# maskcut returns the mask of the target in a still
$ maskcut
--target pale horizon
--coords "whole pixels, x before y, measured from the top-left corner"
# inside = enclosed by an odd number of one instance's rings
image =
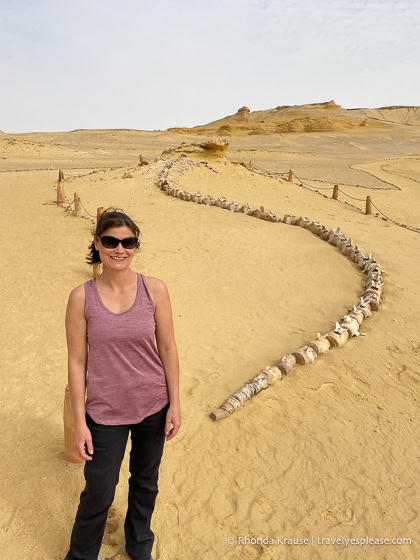
[[[240,1],[215,1],[211,6],[185,0],[162,0],[151,4],[129,0],[118,3],[114,0],[65,3],[45,0],[35,4],[24,0],[17,5],[8,0],[0,3],[0,44],[3,55],[0,64],[2,78],[0,130],[7,133],[72,131],[78,129],[99,129],[164,130],[173,127],[191,127],[207,123],[235,113],[244,104],[253,112],[283,105],[302,105],[333,100],[344,108],[375,108],[389,106],[419,106],[420,39],[417,32],[420,22],[420,6],[414,1],[339,1],[327,7],[321,0],[312,2]]]

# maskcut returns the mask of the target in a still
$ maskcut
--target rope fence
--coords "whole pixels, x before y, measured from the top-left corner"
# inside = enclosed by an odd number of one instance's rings
[[[388,220],[396,225],[404,228],[417,233],[420,233],[420,228],[416,228],[411,226],[409,226],[406,224],[402,224],[393,220],[387,216],[372,202],[373,203],[371,203],[378,212]]]
[[[97,208],[96,215],[91,214],[85,207],[82,202],[79,193],[75,192],[74,195],[74,199],[70,202],[65,200],[64,185],[64,174],[62,168],[59,171],[57,186],[57,200],[56,202],[57,206],[63,207],[64,211],[68,212],[73,205],[74,215],[76,217],[82,217],[82,208],[89,218],[92,218],[97,221],[102,214],[105,208],[101,207]],[[93,276],[94,278],[100,275],[100,267],[101,263],[95,263],[93,266]],[[64,207],[65,203],[68,205]]]
[[[78,199],[80,203],[81,206],[86,213],[91,217],[96,219],[98,217],[91,214],[87,211],[85,207],[81,201],[80,196]],[[74,200],[73,203],[75,202]]]
[[[74,201],[72,201],[72,203],[71,201],[65,209],[64,207],[64,211],[67,212],[69,209],[74,203]]]
[[[12,173],[38,171],[55,171],[50,166],[45,168],[34,168],[16,169],[12,169],[0,170],[0,173]],[[123,166],[105,166],[91,167],[87,166],[77,167],[67,167],[64,169],[78,170],[89,169],[98,170],[96,169],[103,170],[108,170],[121,169],[127,166],[125,165]],[[86,175],[91,174],[96,172],[94,171]],[[72,177],[77,177],[77,175],[73,175]]]
[[[377,207],[372,201],[370,195],[367,195],[366,198],[357,198],[352,196],[347,193],[337,184],[332,187],[321,187],[317,188],[305,182],[304,178],[297,176],[291,168],[288,172],[270,172],[257,167],[251,160],[248,164],[242,162],[232,162],[243,166],[250,171],[272,178],[279,177],[293,184],[319,194],[327,199],[328,197],[318,191],[323,190],[333,191],[331,198],[339,201],[338,194],[340,192],[345,196],[356,201],[365,202],[365,210],[353,204],[343,201],[347,205],[351,206],[366,215],[372,215],[372,205],[383,217],[383,219],[388,220],[393,224],[416,233],[420,233],[420,228],[401,223],[390,218]],[[341,185],[363,188],[371,188],[375,190],[401,190],[401,188],[391,183],[381,179],[382,182],[389,184],[392,188],[384,187],[368,187],[361,185],[356,185],[341,183]],[[308,180],[327,182],[317,179],[310,179]],[[373,173],[365,172],[373,176]]]
[[[338,190],[343,194],[349,198],[357,201],[362,201],[362,202],[366,200],[364,199],[357,198],[350,196],[352,195],[349,195],[343,191],[343,190],[339,188]]]
[[[257,167],[250,161],[248,165],[243,162],[231,162],[243,166],[249,170],[266,176],[272,178],[281,178],[297,186],[304,188],[328,198],[327,195],[318,192],[322,190],[332,191],[331,199],[335,200],[339,200],[338,195],[339,192],[350,199],[361,202],[365,202],[365,210],[343,200],[344,203],[349,205],[366,215],[372,215],[372,207],[376,209],[381,216],[395,225],[416,233],[420,233],[420,228],[416,228],[399,222],[389,217],[372,202],[370,195],[366,196],[366,199],[354,197],[347,193],[337,184],[332,187],[322,187],[316,188],[305,181],[309,179],[298,177],[291,168],[288,172],[270,172]],[[88,217],[98,220],[103,211],[103,207],[97,209],[96,215],[89,212],[86,208],[77,192],[74,193],[74,199],[70,202],[66,199],[64,191],[64,175],[63,168],[59,170],[57,185],[57,205],[62,206],[65,212],[69,212],[72,206],[75,217],[82,217],[82,208]],[[100,275],[100,264],[93,267],[93,277]],[[118,167],[113,167],[90,168],[84,168],[85,169],[120,169],[126,166]],[[140,165],[150,163],[140,155]],[[16,171],[34,171],[32,170],[13,170]],[[70,169],[83,169],[83,168],[67,168]],[[359,185],[356,187],[367,188]],[[92,171],[89,175],[98,171]],[[400,190],[398,186],[392,185]],[[319,181],[315,179],[308,180]],[[357,186],[348,184],[348,186]],[[343,183],[340,185],[347,185]]]
[[[383,171],[386,173],[396,175],[410,180],[414,182],[420,183],[420,180],[412,177],[408,175],[406,175],[400,171],[397,173],[394,171],[388,171],[388,170],[384,168],[387,167],[392,164],[385,164],[387,165],[382,165],[380,166],[382,171]],[[420,159],[418,158],[410,158],[413,159]]]
[[[416,228],[412,226],[398,222],[390,218],[385,214],[371,201],[371,197],[369,195],[364,199],[357,198],[350,195],[342,190],[338,185],[334,185],[333,189],[329,188],[324,188],[321,190],[333,190],[332,199],[338,200],[338,192],[340,192],[344,195],[353,200],[358,201],[365,202],[366,205],[364,213],[367,215],[371,215],[372,211],[371,207],[373,206],[385,219],[400,227],[404,228],[417,233],[420,233],[420,228]],[[302,182],[302,180],[298,177],[295,178],[301,182],[302,186],[304,186],[315,192],[322,189],[316,189]],[[350,205],[362,212],[364,211],[358,207],[354,205]],[[400,191],[399,187],[397,187]]]
[[[340,185],[349,187],[366,189],[373,190],[401,190],[401,188],[394,184],[384,179],[380,179],[372,173],[368,171],[364,170],[358,170],[353,167],[353,163],[348,166],[353,171],[361,171],[366,174],[369,175],[383,183],[390,186],[381,187],[377,187],[360,184],[346,183],[340,183]],[[332,183],[332,181],[327,181],[324,179],[320,179],[304,177],[299,177],[300,182],[308,181],[324,183]],[[270,172],[263,170],[270,176],[280,176],[286,178],[287,181],[290,171],[284,172]],[[316,187],[317,190],[330,190],[332,187]],[[257,169],[251,160],[248,167],[252,167],[254,171]],[[242,161],[240,162],[232,162],[234,163],[238,163],[247,167]],[[390,173],[384,169],[383,169],[385,172]],[[419,159],[417,158],[409,158],[412,159]]]
[[[347,183],[340,183],[341,185],[356,188],[366,189],[373,190],[401,190],[401,188],[394,184],[390,182],[383,179],[379,179],[380,182],[387,184],[390,187],[375,187],[366,185]],[[317,182],[326,183],[327,181],[321,179],[309,178],[303,177],[303,179],[312,181]],[[377,179],[378,179],[375,175],[363,169],[363,172]],[[359,170],[355,170],[351,165],[348,167],[354,171],[361,171]],[[324,188],[320,187],[318,188],[321,190]],[[328,186],[326,189],[328,190]]]

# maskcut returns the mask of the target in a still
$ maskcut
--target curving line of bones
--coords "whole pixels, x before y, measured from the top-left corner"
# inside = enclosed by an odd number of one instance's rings
[[[237,200],[229,201],[224,197],[214,198],[210,195],[202,196],[199,191],[192,193],[180,189],[171,184],[168,177],[170,169],[178,162],[185,168],[183,160],[184,155],[165,164],[159,176],[158,187],[169,195],[188,201],[209,205],[217,206],[235,212],[240,212],[266,221],[279,222],[304,228],[335,246],[352,261],[358,264],[361,270],[367,275],[364,292],[360,297],[358,303],[349,309],[349,313],[343,316],[340,322],[336,322],[334,329],[323,335],[317,332],[316,339],[300,348],[295,352],[284,355],[275,366],[268,366],[225,400],[217,409],[210,413],[211,419],[215,421],[230,415],[263,389],[281,379],[283,375],[288,375],[297,364],[301,365],[315,362],[318,356],[326,353],[332,348],[341,346],[348,340],[353,337],[359,336],[359,328],[364,319],[370,317],[372,311],[378,311],[384,284],[382,277],[383,271],[371,253],[363,254],[355,244],[342,233],[339,227],[335,229],[329,229],[317,222],[305,217],[286,215],[282,218],[271,211],[267,212],[262,206],[256,209],[252,209],[249,204],[240,204]]]

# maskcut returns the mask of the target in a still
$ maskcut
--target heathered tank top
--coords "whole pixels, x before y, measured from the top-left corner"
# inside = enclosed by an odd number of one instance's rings
[[[139,423],[146,417],[162,409],[170,401],[164,369],[155,342],[155,321],[154,316],[155,306],[146,286],[143,274],[137,272],[137,293],[135,301],[131,308],[124,312],[114,313],[103,304],[97,289],[95,277],[85,283],[85,316],[87,323],[88,356],[87,363],[87,397],[85,405],[86,411],[96,423],[108,425],[130,424]]]

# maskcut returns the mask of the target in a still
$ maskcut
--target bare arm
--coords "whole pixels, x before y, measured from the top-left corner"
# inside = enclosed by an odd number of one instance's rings
[[[180,397],[179,390],[179,362],[172,318],[172,310],[168,291],[164,282],[154,277],[155,315],[156,329],[155,333],[157,346],[164,368],[167,382],[170,402],[170,408],[168,409],[165,433],[166,431],[166,440],[172,439],[178,431],[181,425]],[[174,427],[170,429],[171,422]]]
[[[84,314],[84,301],[85,303],[84,284],[74,289],[70,294],[67,307],[65,321],[68,352],[68,380],[75,424],[75,439],[76,449],[80,457],[87,461],[93,459],[87,455],[84,448],[86,442],[90,454],[93,453],[92,441],[90,431],[86,425],[85,414],[85,403],[87,360],[86,320]]]

